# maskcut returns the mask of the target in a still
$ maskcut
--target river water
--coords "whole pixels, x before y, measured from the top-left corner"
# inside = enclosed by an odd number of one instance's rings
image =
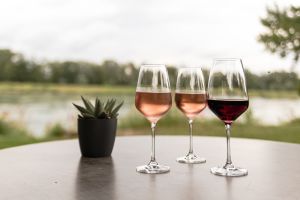
[[[14,96],[2,96],[0,99],[0,116],[8,120],[14,121],[27,129],[31,133],[36,136],[41,136],[45,133],[47,129],[55,124],[59,123],[69,130],[74,130],[76,126],[77,111],[73,107],[72,102],[82,104],[78,96],[74,96],[49,94],[45,96],[33,95],[27,95],[17,98]],[[277,125],[291,120],[296,118],[300,118],[300,99],[271,99],[256,97],[250,99],[250,104],[249,108],[251,111],[252,117],[260,123],[268,125]],[[115,97],[119,99],[124,99],[125,103],[120,112],[120,121],[124,120],[128,114],[138,114],[134,107],[134,96],[124,96],[112,95],[109,97]],[[211,118],[215,117],[208,108],[200,115],[206,118]],[[105,99],[108,96],[101,96]]]

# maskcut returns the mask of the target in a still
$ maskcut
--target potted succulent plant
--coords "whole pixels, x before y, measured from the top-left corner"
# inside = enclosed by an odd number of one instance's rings
[[[106,103],[101,102],[99,98],[96,98],[94,106],[90,101],[83,97],[81,97],[84,104],[84,107],[77,105],[73,103],[80,113],[78,116],[78,133],[80,148],[82,156],[87,157],[103,157],[110,156],[112,152],[115,140],[117,125],[118,110],[122,107],[123,103],[116,105],[116,99],[110,99],[106,101]]]

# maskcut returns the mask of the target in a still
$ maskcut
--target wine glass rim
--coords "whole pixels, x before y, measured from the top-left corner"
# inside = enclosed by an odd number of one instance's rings
[[[167,67],[163,64],[142,64],[141,67]]]
[[[243,59],[239,58],[214,58],[214,61],[237,61],[237,60],[241,61]]]

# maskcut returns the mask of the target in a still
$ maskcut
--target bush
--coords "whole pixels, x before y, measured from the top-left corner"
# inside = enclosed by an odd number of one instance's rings
[[[47,130],[47,133],[46,133],[48,137],[61,137],[65,136],[67,132],[64,127],[60,124],[56,124],[52,126]]]
[[[0,119],[0,149],[3,148],[21,145],[33,143],[38,142],[38,140],[29,134],[28,133],[24,128],[18,126],[16,123]]]

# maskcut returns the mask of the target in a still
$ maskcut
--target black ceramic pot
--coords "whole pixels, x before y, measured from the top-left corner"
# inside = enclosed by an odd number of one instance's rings
[[[87,157],[106,157],[111,155],[113,148],[115,140],[117,124],[117,119],[78,119],[78,134],[80,147],[82,156]]]

